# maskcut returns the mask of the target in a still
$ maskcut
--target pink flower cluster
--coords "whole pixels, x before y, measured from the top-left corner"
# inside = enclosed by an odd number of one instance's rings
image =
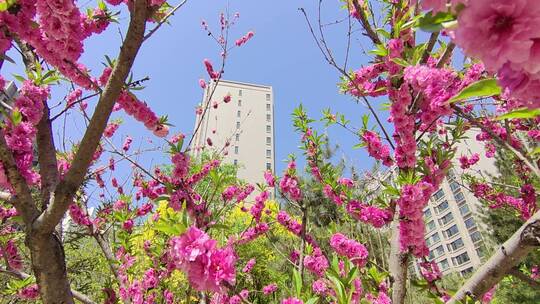
[[[265,171],[264,174],[264,178],[266,182],[269,187],[274,187],[275,185],[275,177],[272,173],[271,171]]]
[[[292,233],[298,236],[301,236],[302,232],[302,225],[298,222],[289,216],[286,212],[282,210],[277,215],[277,221],[288,230]],[[306,234],[305,237],[306,242],[310,244],[314,247],[318,247],[318,245],[314,239],[311,235]]]
[[[178,183],[184,179],[185,179],[189,171],[189,167],[190,161],[189,155],[188,155],[184,153],[181,152],[173,154],[173,155],[171,159],[174,166],[172,174],[172,178],[175,183]]]
[[[17,296],[21,299],[26,300],[34,300],[38,298],[39,296],[39,286],[36,284],[32,284],[26,287],[25,287],[17,292]]]
[[[221,74],[221,73],[214,71],[213,65],[212,64],[209,59],[204,59],[204,61],[203,62],[206,68],[207,72],[211,79],[216,79],[220,78]]]
[[[304,259],[304,263],[303,263],[306,268],[307,269],[317,276],[322,277],[328,268],[329,266],[328,260],[326,258],[322,253],[321,249],[319,247],[315,247],[312,254],[311,255],[307,255]]]
[[[354,73],[353,82],[348,84],[347,92],[354,96],[368,96],[375,97],[383,95],[387,92],[386,90],[387,84],[387,80],[378,78],[382,73],[386,71],[386,65],[383,63],[379,63],[367,66],[360,69]]]
[[[241,46],[251,39],[254,35],[254,33],[253,31],[249,31],[248,33],[239,39],[235,41],[236,46]]]
[[[415,256],[420,257],[427,255],[429,252],[424,238],[425,232],[425,226],[423,218],[423,209],[427,203],[433,191],[433,187],[431,184],[424,182],[419,182],[418,184],[402,186],[401,195],[397,202],[399,209],[400,218],[399,231],[400,249],[404,252],[410,250]]]
[[[474,153],[469,159],[466,155],[463,155],[459,158],[460,166],[463,169],[467,169],[476,164],[479,160],[479,155],[478,153]]]
[[[209,237],[206,233],[193,226],[180,236],[172,238],[169,242],[170,249],[168,255],[170,259],[171,267],[182,270],[187,273],[188,278],[193,287],[200,291],[209,291],[223,293],[227,290],[226,285],[234,285],[236,280],[235,269],[235,265],[237,258],[232,247],[217,248],[217,242]]]
[[[521,194],[521,198],[517,198],[497,191],[487,184],[479,183],[475,183],[471,185],[475,197],[488,201],[493,202],[489,207],[495,209],[507,205],[517,210],[521,215],[524,220],[528,220],[537,209],[536,200],[536,194],[533,186],[528,184],[523,185],[520,190]]]
[[[297,181],[296,177],[291,175],[287,172],[284,177],[281,179],[279,184],[280,186],[281,191],[285,194],[289,194],[290,198],[295,201],[300,201],[302,197],[302,193],[299,187],[298,181]]]
[[[274,293],[278,288],[277,284],[273,283],[272,283],[264,287],[263,288],[263,294],[268,295]]]
[[[255,227],[251,227],[247,229],[243,234],[242,232],[241,238],[235,243],[240,244],[244,244],[249,242],[255,239],[269,230],[269,228],[268,224],[267,224],[263,222],[256,224]]]
[[[538,265],[534,265],[531,269],[531,279],[536,280],[540,279],[540,269]]]
[[[0,247],[0,254],[6,261],[10,268],[17,270],[21,270],[23,265],[22,264],[22,259],[19,253],[16,245],[14,240],[10,238],[6,243],[4,247]]]
[[[442,278],[442,274],[436,262],[434,261],[428,262],[427,261],[419,263],[421,273],[424,278],[430,283],[438,280]]]
[[[365,204],[355,200],[352,200],[348,203],[346,208],[349,214],[358,220],[371,225],[376,228],[379,228],[387,224],[391,221],[393,216],[391,211],[386,209],[382,209],[375,206]]]
[[[503,0],[478,0],[476,1],[468,1],[464,9],[459,12],[458,19],[459,25],[455,31],[455,43],[461,47],[466,55],[480,59],[485,65],[488,71],[497,72],[499,77],[499,82],[507,92],[509,97],[518,100],[516,106],[527,106],[531,108],[540,108],[540,33],[538,29],[540,25],[540,8],[536,0],[518,0],[510,2]]]
[[[399,168],[414,168],[416,164],[416,146],[415,131],[415,120],[414,116],[408,114],[408,108],[412,102],[412,98],[407,84],[402,84],[398,90],[391,89],[389,92],[389,96],[392,101],[392,104],[390,108],[390,116],[389,121],[393,123],[395,128],[394,135],[393,134],[397,146],[395,152],[395,158]]]
[[[302,300],[292,297],[284,299],[283,299],[281,303],[282,304],[304,304]]]
[[[69,206],[68,212],[69,211],[70,216],[74,223],[84,226],[91,226],[92,224],[91,220],[90,219],[86,213],[75,203],[74,203]]]
[[[383,145],[379,136],[377,133],[367,130],[362,133],[362,139],[366,145],[369,155],[374,158],[378,160],[382,161],[385,166],[393,166],[393,160],[390,155],[390,149],[388,145]]]
[[[312,290],[315,294],[323,296],[328,292],[328,287],[323,279],[317,279],[319,280],[315,280],[312,284]]]
[[[256,259],[255,258],[251,258],[246,264],[242,270],[243,273],[250,273],[256,263]]]
[[[229,201],[230,201],[239,193],[240,189],[236,186],[233,185],[228,187],[223,191],[221,195],[224,201],[228,202]]]
[[[349,239],[341,233],[335,233],[330,239],[330,245],[339,255],[344,256],[351,260],[356,266],[362,267],[366,265],[368,256],[368,252],[365,246],[355,240]]]
[[[119,97],[117,101],[123,110],[129,115],[134,117],[138,121],[144,124],[146,128],[153,132],[155,136],[162,137],[166,137],[168,134],[168,127],[162,123],[157,115],[150,109],[146,103],[140,101],[132,94],[124,90],[121,92]]]
[[[265,207],[265,203],[268,199],[270,194],[266,191],[264,191],[255,197],[255,204],[251,207],[250,212],[253,217],[257,223],[261,221],[262,212]]]

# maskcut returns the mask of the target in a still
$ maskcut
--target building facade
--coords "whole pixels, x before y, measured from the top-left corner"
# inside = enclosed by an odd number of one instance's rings
[[[274,172],[275,165],[274,150],[275,135],[274,130],[274,99],[272,87],[263,85],[224,80],[220,80],[217,85],[211,84],[205,90],[202,106],[203,113],[197,115],[195,126],[195,136],[191,148],[193,154],[197,155],[206,150],[223,152],[225,162],[236,165],[238,169],[238,177],[251,184],[262,183],[264,179],[263,173],[267,170]],[[226,96],[230,96],[230,101],[226,103],[223,101]]]

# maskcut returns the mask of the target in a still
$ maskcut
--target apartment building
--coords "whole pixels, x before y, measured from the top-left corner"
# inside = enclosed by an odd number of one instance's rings
[[[196,156],[206,150],[223,152],[225,162],[238,166],[238,177],[252,184],[264,182],[263,172],[267,170],[274,171],[275,166],[274,147],[275,138],[274,129],[274,99],[272,87],[270,86],[225,80],[220,80],[218,84],[212,84],[207,87],[203,99],[202,108],[207,110],[203,115],[198,115],[195,124],[196,133],[191,149]],[[226,96],[230,96],[230,101],[226,103],[222,101]],[[208,142],[212,143],[211,147]]]

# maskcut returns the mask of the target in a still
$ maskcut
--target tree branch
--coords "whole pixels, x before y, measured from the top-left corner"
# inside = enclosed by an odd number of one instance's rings
[[[371,26],[363,9],[360,5],[359,0],[353,0],[352,3],[357,13],[356,16],[357,20],[359,21],[366,32],[365,35],[369,37],[375,44],[382,44],[382,43],[377,34],[373,29]]]
[[[404,253],[400,252],[399,235],[399,212],[397,206],[396,208],[394,218],[391,227],[392,234],[390,242],[389,271],[392,276],[392,303],[397,304],[402,304],[404,303],[407,290],[408,254]]]
[[[118,57],[118,61],[114,67],[109,80],[99,100],[86,131],[80,144],[80,148],[75,155],[72,165],[65,177],[56,187],[54,200],[35,222],[34,227],[36,230],[43,234],[52,232],[55,226],[61,219],[70,204],[75,193],[82,183],[87,170],[91,164],[93,155],[100,141],[103,132],[106,126],[114,105],[122,89],[133,64],[138,51],[142,44],[145,30],[146,22],[150,11],[147,7],[147,0],[135,0],[127,35],[123,43]]]
[[[532,278],[528,276],[519,270],[519,268],[515,267],[510,270],[509,273],[511,275],[527,284],[534,289],[540,289],[540,282],[532,279]]]
[[[27,278],[31,276],[30,275],[16,270],[10,269],[0,268],[0,273],[3,273],[22,280]],[[84,294],[72,289],[71,291],[74,297],[78,300],[84,304],[97,304],[87,296]]]
[[[479,298],[501,280],[530,252],[539,246],[538,238],[540,235],[540,211],[538,211],[526,222],[491,256],[489,260],[476,271],[471,278],[465,282],[448,303],[455,304],[463,300],[468,296],[475,298]]]

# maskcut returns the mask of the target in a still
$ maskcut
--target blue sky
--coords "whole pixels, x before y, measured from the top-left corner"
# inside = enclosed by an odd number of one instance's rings
[[[277,169],[280,173],[284,167],[283,161],[290,152],[298,152],[299,136],[293,132],[290,113],[301,101],[312,116],[319,117],[322,109],[329,107],[334,111],[345,113],[356,126],[360,125],[361,117],[367,111],[363,106],[357,105],[347,96],[339,94],[337,86],[340,74],[324,61],[309,32],[303,16],[297,9],[303,6],[311,17],[316,17],[318,0],[272,1],[232,0],[188,0],[187,4],[170,19],[170,25],[164,25],[141,49],[133,70],[136,79],[148,76],[152,79],[146,83],[146,89],[137,93],[141,100],[145,100],[158,115],[167,114],[171,123],[175,125],[172,131],[191,132],[194,124],[194,108],[203,95],[198,85],[198,79],[207,77],[202,61],[206,57],[217,63],[220,51],[215,43],[201,28],[201,19],[206,20],[211,27],[217,28],[219,13],[228,7],[231,13],[239,11],[241,18],[230,34],[236,39],[250,30],[255,31],[255,37],[244,46],[233,50],[227,63],[224,79],[264,84],[273,86],[275,97],[276,151]],[[89,38],[85,44],[85,52],[81,61],[92,69],[94,75],[99,75],[104,56],[116,57],[121,40],[119,29],[125,34],[127,15],[122,13],[119,25],[113,24],[104,34]],[[366,170],[372,163],[364,151],[350,149],[358,141],[341,129],[333,128],[329,131],[334,141],[342,146],[337,156],[346,153],[349,163]],[[346,29],[343,25],[328,27],[328,37],[335,56],[343,59],[346,43]],[[118,131],[122,134],[130,134],[143,140],[152,136],[144,127],[129,117],[124,117],[124,123]],[[347,15],[337,0],[324,1],[323,18],[327,22],[343,19]],[[368,41],[355,39],[352,43],[350,67],[357,68],[370,58],[362,53],[361,42],[368,48]],[[72,138],[77,138],[84,128],[79,119],[68,119],[68,133]],[[20,73],[15,66],[5,64],[2,71],[4,75],[14,72]],[[163,162],[157,154],[148,159],[154,164]],[[65,89],[56,94],[62,98]],[[89,1],[88,6],[96,5]],[[89,103],[92,108],[95,101]]]

